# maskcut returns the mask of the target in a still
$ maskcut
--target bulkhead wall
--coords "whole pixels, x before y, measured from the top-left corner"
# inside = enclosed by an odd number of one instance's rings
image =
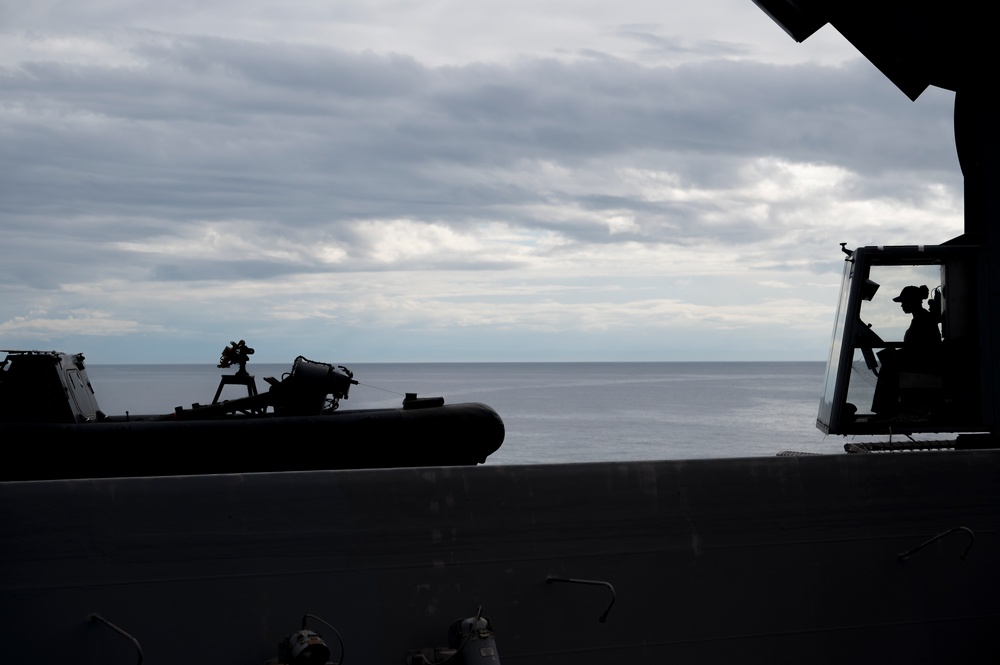
[[[1000,466],[997,452],[966,452],[521,466],[456,467],[0,483],[0,624],[8,662],[49,662],[53,653],[73,663],[134,663],[135,651],[125,639],[87,617],[96,612],[136,637],[147,662],[260,663],[277,655],[277,641],[298,629],[303,613],[318,615],[338,628],[353,663],[401,663],[408,649],[445,646],[449,624],[482,611],[493,623],[499,657],[506,663],[709,662],[867,662],[996,660],[1000,545]],[[546,582],[550,576],[608,582],[614,589],[614,604],[601,623],[613,595],[606,586]],[[955,527],[966,527],[901,560],[897,556]],[[323,625],[309,626],[326,637],[337,660],[337,641]],[[963,561],[971,532],[976,540]]]

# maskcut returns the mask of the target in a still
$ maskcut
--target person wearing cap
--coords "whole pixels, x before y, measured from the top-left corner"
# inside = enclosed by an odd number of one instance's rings
[[[926,412],[928,408],[925,399],[915,399],[911,389],[908,399],[902,395],[903,384],[911,384],[920,377],[933,377],[941,372],[941,360],[942,338],[935,315],[923,307],[923,301],[929,297],[929,288],[925,285],[919,287],[911,285],[904,287],[898,296],[891,300],[900,304],[904,313],[911,314],[912,318],[910,325],[904,334],[902,347],[897,350],[890,347],[879,352],[880,369],[871,410],[880,416],[895,416],[903,405],[901,398],[913,408]]]
[[[892,301],[900,303],[903,312],[913,315],[912,321],[903,338],[904,345],[903,349],[913,362],[920,365],[920,356],[924,353],[935,353],[938,349],[942,339],[935,317],[926,309],[922,305],[923,301],[929,297],[929,288],[925,285],[919,287],[911,285],[903,288],[899,295]]]

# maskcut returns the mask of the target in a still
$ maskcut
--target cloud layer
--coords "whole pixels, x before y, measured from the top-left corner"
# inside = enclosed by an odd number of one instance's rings
[[[840,58],[823,35],[814,61],[791,62],[774,43],[789,39],[763,15],[742,41],[734,24],[715,25],[699,38],[697,15],[682,32],[663,30],[670,6],[636,3],[616,16],[596,4],[538,10],[526,34],[465,7],[440,25],[414,5],[391,17],[385,7],[347,4],[292,3],[277,35],[263,29],[269,9],[253,5],[227,27],[225,3],[211,3],[183,21],[155,7],[107,2],[73,23],[42,9],[4,8],[12,28],[0,56],[0,208],[6,238],[0,248],[0,322],[5,346],[97,348],[97,362],[204,359],[229,338],[245,337],[270,361],[302,354],[328,360],[821,359],[826,351],[840,269],[838,245],[940,242],[961,231],[961,183],[951,135],[951,94],[930,90],[912,104],[864,60]],[[545,49],[542,26],[560,37]],[[323,41],[324,29],[350,39]],[[482,27],[481,49],[469,33]],[[645,10],[648,22],[626,21]]]

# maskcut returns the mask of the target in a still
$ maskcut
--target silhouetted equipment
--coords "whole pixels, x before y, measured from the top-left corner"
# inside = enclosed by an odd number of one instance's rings
[[[831,348],[817,426],[831,434],[872,434],[959,433],[991,432],[996,428],[987,400],[992,396],[992,377],[984,373],[985,358],[980,340],[989,334],[982,317],[990,302],[982,297],[977,277],[984,270],[985,254],[983,247],[955,245],[930,246],[864,247],[856,249],[844,263],[844,274],[834,344]],[[928,316],[936,327],[939,318],[943,340],[939,345],[914,347],[916,340],[904,343],[905,317],[893,295],[909,283],[915,274],[940,285],[931,304],[940,314]],[[888,292],[876,298],[880,283],[886,285]]]
[[[408,651],[405,660],[406,665],[444,665],[449,662],[458,665],[500,665],[493,628],[488,617],[482,616],[482,607],[479,608],[475,616],[455,621],[450,627],[448,633],[448,647],[440,648],[426,648]]]
[[[9,351],[0,365],[0,431],[7,441],[45,439],[60,450],[40,463],[13,463],[2,466],[0,481],[13,480],[224,473],[469,464],[481,463],[502,444],[505,433],[503,422],[493,409],[480,403],[445,404],[443,397],[419,397],[409,392],[399,408],[337,410],[357,382],[348,368],[297,357],[290,371],[280,378],[266,377],[270,389],[260,394],[245,381],[254,378],[245,372],[245,354],[232,357],[241,370],[235,376],[248,387],[248,396],[219,402],[225,376],[211,405],[195,403],[166,414],[108,416],[100,410],[81,355],[47,351]],[[239,455],[210,447],[240,442]],[[302,454],[290,454],[285,445],[294,442]]]
[[[252,397],[258,394],[254,375],[249,374],[246,370],[246,365],[249,361],[249,356],[255,353],[254,349],[246,346],[244,339],[237,342],[231,342],[229,346],[224,348],[220,357],[219,368],[229,368],[234,364],[238,364],[238,371],[231,375],[222,375],[219,385],[212,401],[213,404],[217,404],[224,388],[227,385],[242,385],[246,387],[248,396]]]
[[[239,368],[238,375],[246,372],[245,366],[249,360],[249,356],[255,353],[254,349],[247,346],[243,339],[238,342],[230,342],[230,345],[224,348],[220,356],[219,368],[227,368],[236,363]]]
[[[343,665],[345,658],[345,648],[342,636],[335,627],[319,617],[307,613],[302,619],[301,628],[282,640],[279,644],[279,655],[276,662],[279,665]],[[321,622],[334,632],[339,642],[339,658],[335,663],[330,660],[331,650],[324,640],[322,635],[307,628],[308,618]]]

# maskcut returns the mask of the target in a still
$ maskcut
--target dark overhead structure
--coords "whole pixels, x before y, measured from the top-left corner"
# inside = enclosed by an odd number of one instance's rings
[[[964,1],[948,3],[939,2],[892,0],[847,1],[827,0],[753,0],[797,42],[802,42],[828,23],[836,29],[902,91],[912,100],[916,100],[925,89],[931,85],[955,91],[965,87],[963,80],[978,69],[986,49],[985,31],[988,23],[979,5]]]

